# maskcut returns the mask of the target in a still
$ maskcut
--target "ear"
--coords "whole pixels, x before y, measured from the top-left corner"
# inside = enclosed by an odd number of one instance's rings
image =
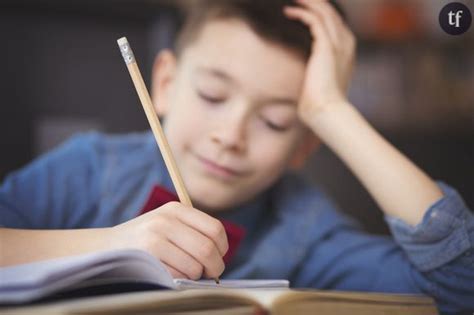
[[[308,158],[311,154],[319,149],[321,145],[320,139],[311,131],[307,130],[304,135],[304,138],[299,145],[295,151],[290,161],[289,168],[293,170],[298,170],[302,168],[305,164]]]
[[[151,91],[153,103],[158,116],[162,116],[165,115],[169,107],[170,92],[176,73],[176,58],[172,51],[168,50],[163,50],[156,56],[152,70],[152,78]]]

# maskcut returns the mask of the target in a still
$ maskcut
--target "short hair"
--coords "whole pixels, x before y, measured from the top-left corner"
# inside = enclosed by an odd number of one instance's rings
[[[294,5],[294,0],[196,0],[186,11],[184,23],[178,34],[175,44],[175,49],[178,56],[189,45],[197,38],[203,27],[207,22],[215,19],[236,18],[241,20],[248,24],[253,31],[262,38],[292,49],[306,60],[309,58],[311,52],[312,38],[309,29],[299,21],[291,20],[284,15],[283,8],[286,6]],[[328,1],[336,10],[346,22],[346,16],[340,5],[334,0]]]

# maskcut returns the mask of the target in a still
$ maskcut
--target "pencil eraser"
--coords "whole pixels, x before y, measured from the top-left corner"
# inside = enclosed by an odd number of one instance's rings
[[[124,60],[127,65],[135,62],[135,58],[132,50],[126,38],[127,37],[123,37],[119,39],[118,38],[117,42]]]
[[[123,37],[119,39],[118,38],[117,42],[119,46],[120,46],[124,45],[128,43],[128,41],[126,37]]]

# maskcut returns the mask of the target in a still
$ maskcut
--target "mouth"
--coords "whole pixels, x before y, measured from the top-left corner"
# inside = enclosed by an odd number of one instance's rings
[[[211,160],[198,155],[196,155],[197,158],[201,163],[205,171],[217,177],[225,179],[231,179],[242,175],[243,172],[233,168],[219,164]]]

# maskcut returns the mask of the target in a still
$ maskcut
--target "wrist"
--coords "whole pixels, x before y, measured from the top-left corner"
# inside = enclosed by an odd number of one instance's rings
[[[105,249],[123,249],[127,248],[127,236],[124,232],[120,225],[111,227],[105,228],[101,230],[102,241],[101,246]]]
[[[325,132],[329,132],[335,128],[340,128],[341,124],[347,122],[354,114],[358,114],[357,110],[354,107],[349,101],[345,100],[339,100],[341,101],[336,101],[321,107],[313,113],[310,116],[306,117],[306,123],[310,129],[320,137],[323,137]]]

